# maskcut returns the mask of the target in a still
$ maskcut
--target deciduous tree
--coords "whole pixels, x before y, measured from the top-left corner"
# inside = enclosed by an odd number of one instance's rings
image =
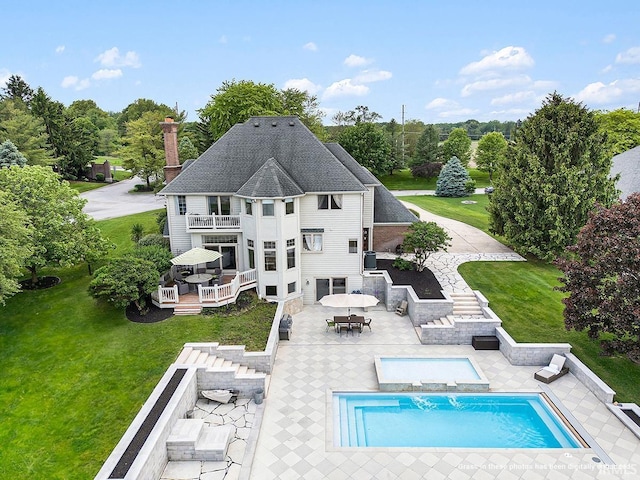
[[[360,123],[346,128],[340,135],[339,142],[344,149],[357,161],[376,175],[380,175],[388,172],[391,147],[382,129],[373,123]]]
[[[507,143],[502,133],[498,132],[491,132],[482,136],[478,143],[475,160],[476,165],[480,171],[488,172],[490,183],[493,179],[493,174],[495,171],[499,162],[504,161],[507,149]]]
[[[50,165],[54,163],[53,153],[48,142],[48,137],[45,126],[42,120],[31,114],[24,104],[15,100],[5,100],[0,103],[0,141],[10,140],[27,159],[29,165]]]
[[[145,313],[147,297],[153,291],[157,289],[158,285],[159,272],[152,262],[134,257],[130,257],[113,259],[103,266],[96,270],[94,279],[90,282],[89,287],[90,294],[96,298],[105,300],[119,308],[124,308],[133,303],[141,313]]]
[[[6,299],[20,290],[18,280],[22,274],[22,269],[26,262],[27,258],[31,256],[33,249],[31,241],[31,227],[26,216],[11,199],[8,194],[0,190],[0,304],[4,304]]]
[[[402,248],[403,252],[415,255],[415,260],[417,271],[422,272],[426,266],[427,260],[431,254],[437,251],[442,250],[446,251],[451,239],[444,229],[443,229],[434,222],[427,222],[419,221],[411,224],[402,244]]]
[[[499,163],[494,183],[495,191],[491,196],[489,206],[491,232],[505,236],[508,242],[521,254],[532,254],[541,259],[552,260],[575,242],[576,235],[585,223],[596,202],[608,207],[617,196],[615,189],[615,179],[609,179],[611,159],[607,153],[594,114],[581,104],[554,93],[547,97],[542,106],[518,128],[516,139],[508,148],[505,160]]]
[[[466,130],[463,128],[456,128],[451,131],[448,138],[443,143],[440,149],[440,157],[443,161],[447,161],[453,156],[457,157],[464,167],[468,166],[471,156],[471,140],[468,135]]]
[[[613,156],[640,145],[640,114],[627,109],[623,108],[608,112],[597,112],[596,116],[601,132],[605,134],[606,142],[605,142],[608,155]]]
[[[152,178],[162,178],[165,159],[163,138],[160,123],[164,118],[161,112],[146,112],[139,119],[127,122],[126,134],[122,139],[124,146],[119,150],[118,154],[122,159],[124,167],[145,180],[148,188],[150,188]]]
[[[105,245],[106,241],[102,243],[99,230],[95,226],[95,222],[82,211],[86,201],[78,196],[78,193],[49,168],[40,166],[0,168],[0,191],[6,192],[9,198],[26,217],[28,225],[32,227],[30,231],[30,242],[33,246],[33,252],[26,261],[26,268],[30,271],[32,283],[36,284],[38,280],[37,271],[44,266],[69,265],[79,263],[89,258],[94,258],[102,251],[93,251],[97,244]],[[86,233],[87,229],[91,229],[92,242],[88,245]]]
[[[570,294],[563,301],[565,305],[564,318],[567,329],[586,330],[591,338],[598,338],[603,334],[610,338],[602,341],[603,351],[608,354],[619,353],[627,355],[637,363],[640,359],[640,193],[631,194],[623,203],[614,204],[609,208],[599,207],[589,215],[589,219],[578,235],[576,244],[568,248],[569,255],[556,261],[556,265],[564,272],[563,285],[557,289]]]

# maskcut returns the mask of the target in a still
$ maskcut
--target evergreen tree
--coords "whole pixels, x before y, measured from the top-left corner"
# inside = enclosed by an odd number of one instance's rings
[[[435,195],[445,197],[463,197],[469,194],[469,186],[472,181],[467,171],[458,158],[454,156],[446,163],[439,175],[436,184],[436,190]]]
[[[416,145],[415,154],[412,160],[412,165],[422,165],[426,163],[434,163],[438,161],[439,130],[432,124],[426,126]]]
[[[4,167],[8,167],[16,165],[21,167],[27,164],[27,159],[20,153],[16,147],[10,140],[5,140],[0,146],[0,168]]]
[[[599,126],[594,114],[581,104],[555,93],[546,98],[542,106],[518,128],[516,139],[508,148],[506,158],[498,164],[495,181],[495,191],[491,197],[489,207],[491,232],[505,236],[508,242],[521,254],[532,254],[541,259],[552,260],[575,242],[576,235],[585,223],[596,202],[606,207],[610,206],[617,196],[614,179],[609,178],[611,157],[607,154],[603,136],[599,131]]]
[[[182,164],[185,160],[194,159],[198,158],[199,154],[198,150],[187,136],[183,136],[180,140],[178,145],[178,149],[179,159]]]

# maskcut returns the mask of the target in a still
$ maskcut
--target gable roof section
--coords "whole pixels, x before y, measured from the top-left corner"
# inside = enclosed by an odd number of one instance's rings
[[[412,213],[385,187],[381,185],[375,188],[374,195],[374,224],[395,223],[412,223],[420,220]]]
[[[274,159],[286,175],[304,192],[361,192],[367,189],[362,183],[295,115],[285,117],[252,117],[244,123],[236,124],[186,169],[185,169],[159,193],[167,194],[237,193],[254,176],[269,159]]]
[[[366,168],[360,164],[338,143],[326,143],[324,144],[347,169],[356,176],[356,178],[365,185],[381,185],[381,182]]]
[[[611,176],[613,177],[619,173],[620,178],[615,186],[621,191],[620,196],[623,201],[628,196],[636,192],[640,192],[640,146],[638,146],[614,156],[612,160]]]
[[[253,198],[282,198],[303,195],[304,193],[300,187],[295,182],[282,168],[273,158],[269,158],[260,168],[236,193],[236,195]]]

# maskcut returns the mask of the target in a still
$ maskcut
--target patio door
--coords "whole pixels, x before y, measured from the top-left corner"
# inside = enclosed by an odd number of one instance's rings
[[[316,279],[316,301],[319,301],[323,296],[331,294],[335,294],[346,293],[346,278],[342,277],[337,277],[333,278]]]

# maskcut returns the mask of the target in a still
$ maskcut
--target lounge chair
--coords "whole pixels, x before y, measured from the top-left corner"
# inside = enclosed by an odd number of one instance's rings
[[[189,293],[189,284],[178,280],[176,280],[176,284],[178,287],[178,294],[180,295],[184,295]]]
[[[408,304],[406,300],[402,300],[396,309],[395,313],[402,316],[406,315]]]
[[[541,369],[534,374],[534,378],[537,380],[547,384],[552,382],[558,378],[564,375],[569,371],[568,367],[564,367],[565,357],[557,354],[554,354],[548,366],[546,366]]]

